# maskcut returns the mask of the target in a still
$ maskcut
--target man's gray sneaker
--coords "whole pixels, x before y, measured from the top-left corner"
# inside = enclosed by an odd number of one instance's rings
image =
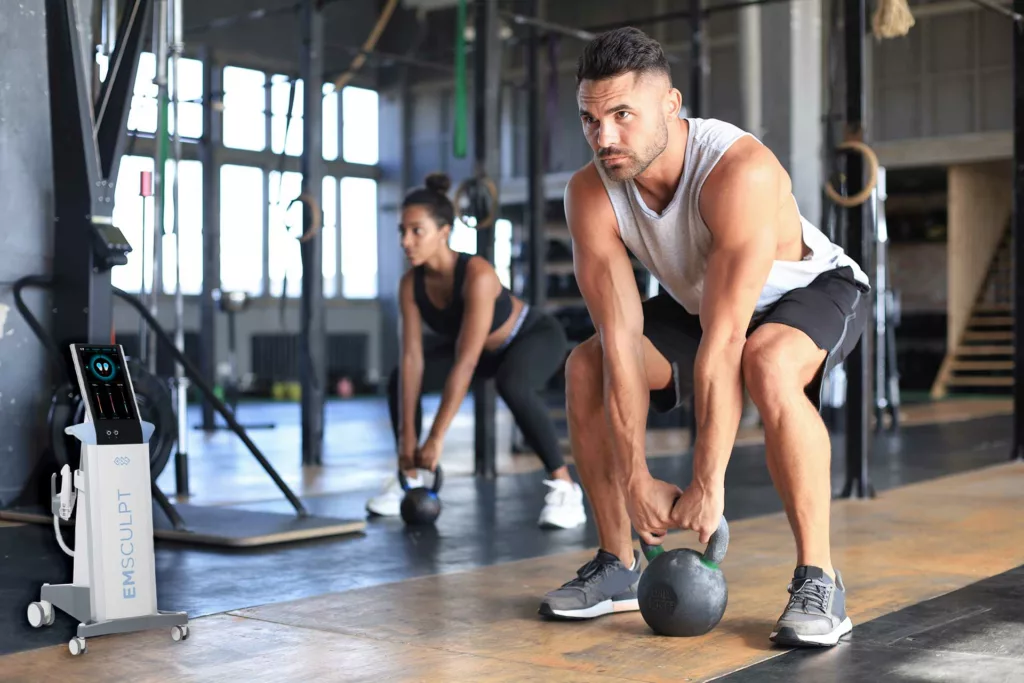
[[[626,567],[616,556],[600,549],[594,558],[577,571],[577,577],[545,596],[540,606],[539,614],[549,617],[563,619],[589,619],[617,612],[638,610],[637,587],[640,576],[640,553],[634,550],[634,562],[631,568]]]
[[[787,606],[777,623],[770,637],[771,641],[784,646],[835,646],[841,637],[852,630],[852,623],[845,611],[845,587],[837,570],[835,583],[821,568],[810,566],[798,566],[788,589],[791,597]]]

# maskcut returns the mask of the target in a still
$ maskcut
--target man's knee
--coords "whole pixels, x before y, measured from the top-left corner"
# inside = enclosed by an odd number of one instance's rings
[[[600,388],[602,384],[603,353],[599,338],[595,335],[575,347],[570,353],[565,364],[566,394],[568,406],[570,410],[579,403],[587,403],[597,397],[601,397]]]
[[[793,335],[788,333],[760,334],[756,332],[746,342],[742,357],[742,372],[744,384],[751,398],[762,412],[770,409],[780,401],[794,395],[802,394],[804,387],[808,384],[815,369],[825,355],[814,346],[809,347]]]

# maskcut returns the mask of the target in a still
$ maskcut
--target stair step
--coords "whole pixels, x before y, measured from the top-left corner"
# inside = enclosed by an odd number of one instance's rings
[[[1012,386],[1014,381],[1013,376],[998,376],[994,377],[984,376],[954,376],[949,378],[947,385],[960,387],[971,386]]]
[[[1014,320],[1012,316],[976,316],[971,319],[970,327],[1005,327],[1012,326]]]
[[[968,330],[963,337],[964,341],[1012,341],[1013,337],[1012,331],[980,331]]]
[[[974,309],[974,313],[989,314],[1008,313],[1012,313],[1012,305],[1008,303],[992,303],[980,305]]]
[[[957,357],[964,356],[1002,356],[1000,355],[1013,356],[1013,345],[978,345],[976,346],[961,346],[958,350]]]
[[[1013,360],[986,360],[982,361],[972,360],[958,360],[953,361],[952,368],[953,371],[982,371],[1005,370],[1013,370],[1014,364]]]

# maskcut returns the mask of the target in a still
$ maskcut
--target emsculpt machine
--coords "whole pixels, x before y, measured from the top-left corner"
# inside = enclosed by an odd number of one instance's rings
[[[56,473],[51,478],[51,503],[57,540],[63,550],[74,558],[73,584],[42,585],[40,601],[28,605],[28,620],[33,627],[50,626],[54,621],[54,606],[80,621],[76,636],[68,643],[72,656],[86,653],[86,637],[170,627],[173,640],[183,641],[189,636],[187,613],[157,611],[149,442],[155,425],[140,420],[131,378],[120,346],[71,344],[72,357],[82,396],[86,398],[85,422],[67,427],[65,432],[82,441],[79,468],[72,473],[68,465],[62,467],[60,492],[56,492]],[[77,499],[78,511],[75,523],[75,550],[69,549],[64,542],[58,520],[70,520]]]

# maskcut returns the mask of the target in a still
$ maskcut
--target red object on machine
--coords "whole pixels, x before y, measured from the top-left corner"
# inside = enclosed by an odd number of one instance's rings
[[[152,178],[153,174],[151,171],[142,171],[140,174],[140,196],[145,197],[150,197],[153,193],[153,182]]]

